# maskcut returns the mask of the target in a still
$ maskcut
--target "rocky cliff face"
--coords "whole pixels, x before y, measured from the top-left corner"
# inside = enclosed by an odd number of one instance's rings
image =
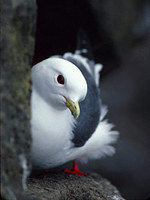
[[[3,0],[1,7],[1,69],[1,85],[2,89],[1,98],[2,107],[1,116],[2,117],[1,124],[1,137],[2,141],[1,152],[1,163],[2,171],[1,175],[2,179],[2,194],[3,198],[10,200],[21,199],[26,185],[26,179],[29,172],[29,165],[30,140],[31,142],[29,121],[30,115],[29,107],[30,95],[30,70],[34,47],[34,37],[33,35],[35,26],[36,12],[36,6],[35,1],[26,0],[28,1],[20,0],[21,1],[10,0]]]
[[[36,4],[34,0],[21,1],[9,0],[5,0],[2,4],[1,27],[1,34],[2,38],[1,45],[1,67],[1,84],[2,92],[1,101],[2,105],[1,116],[2,133],[1,137],[2,141],[1,157],[2,169],[1,173],[2,187],[2,198],[7,200],[36,199],[79,199],[115,199],[117,198],[122,199],[117,189],[106,180],[98,176],[91,176],[84,177],[68,175],[63,173],[45,174],[37,174],[30,177],[27,185],[27,178],[30,173],[31,162],[30,161],[30,148],[31,140],[29,120],[30,120],[30,84],[31,80],[30,73],[31,64],[34,48],[34,35],[36,15]]]

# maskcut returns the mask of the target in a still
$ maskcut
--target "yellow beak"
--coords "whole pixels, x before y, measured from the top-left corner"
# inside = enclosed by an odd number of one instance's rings
[[[70,110],[75,119],[77,119],[79,117],[80,113],[80,108],[78,102],[74,102],[69,99],[65,97],[66,101],[66,105]]]

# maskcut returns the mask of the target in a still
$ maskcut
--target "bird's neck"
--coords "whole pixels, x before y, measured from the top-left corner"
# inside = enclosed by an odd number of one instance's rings
[[[32,118],[31,123],[32,121],[33,125],[45,127],[45,129],[53,130],[52,129],[52,125],[54,128],[53,132],[56,132],[57,135],[60,130],[61,130],[61,132],[67,128],[71,133],[72,131],[72,126],[75,122],[75,120],[71,114],[70,110],[67,107],[66,110],[60,110],[48,103],[33,89],[32,93],[31,102],[31,108]],[[38,125],[37,123],[38,121]]]

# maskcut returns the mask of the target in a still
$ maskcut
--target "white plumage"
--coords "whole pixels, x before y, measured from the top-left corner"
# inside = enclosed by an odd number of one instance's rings
[[[118,135],[118,131],[112,131],[112,125],[107,122],[104,118],[107,112],[106,106],[101,106],[101,116],[99,116],[99,123],[95,131],[92,135],[86,142],[83,146],[79,147],[74,147],[72,140],[74,136],[73,131],[74,126],[78,126],[77,122],[72,113],[71,108],[66,106],[66,98],[74,102],[78,102],[83,101],[86,96],[87,92],[87,84],[85,79],[82,73],[75,65],[68,61],[60,58],[52,57],[41,62],[36,65],[32,68],[32,80],[33,84],[32,86],[31,109],[32,116],[31,119],[31,129],[33,142],[32,143],[32,153],[31,151],[33,166],[44,169],[53,167],[61,165],[68,161],[73,160],[80,160],[81,162],[85,162],[89,159],[97,159],[103,156],[108,155],[112,155],[115,151],[111,144],[115,142]],[[95,68],[95,81],[98,86],[99,71],[102,65],[98,65]],[[58,82],[58,77],[59,75],[63,76],[64,80],[64,84]],[[86,62],[85,68],[90,69],[85,59],[83,62]],[[80,59],[82,60],[82,56]]]

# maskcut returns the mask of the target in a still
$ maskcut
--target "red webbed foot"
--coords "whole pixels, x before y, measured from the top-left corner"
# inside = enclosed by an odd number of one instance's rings
[[[83,176],[87,176],[87,173],[82,173],[77,166],[77,164],[74,160],[73,162],[73,169],[72,170],[66,169],[63,171],[66,173],[74,174]]]

